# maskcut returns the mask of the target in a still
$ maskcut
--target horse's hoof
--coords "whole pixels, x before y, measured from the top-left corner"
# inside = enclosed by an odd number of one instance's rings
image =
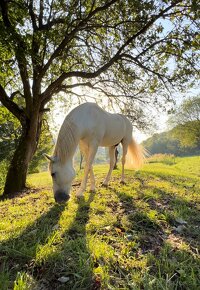
[[[81,196],[76,196],[76,202],[78,203],[82,201],[84,201],[84,196],[83,195]]]
[[[108,184],[106,184],[102,183],[101,186],[107,188],[108,188]]]
[[[120,184],[125,185],[126,183],[126,182],[121,180],[120,183]]]
[[[80,187],[76,192],[76,194],[75,194],[77,198],[85,196],[84,195],[84,189],[83,191]]]
[[[91,189],[90,188],[89,193],[95,193],[97,191],[95,189]]]

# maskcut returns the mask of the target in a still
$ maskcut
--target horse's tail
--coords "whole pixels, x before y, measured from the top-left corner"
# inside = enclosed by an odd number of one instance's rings
[[[125,166],[128,168],[133,168],[138,169],[143,165],[145,161],[145,157],[147,154],[146,150],[144,149],[142,145],[138,144],[137,143],[133,138],[132,139],[128,146],[128,151],[126,157],[126,161]]]

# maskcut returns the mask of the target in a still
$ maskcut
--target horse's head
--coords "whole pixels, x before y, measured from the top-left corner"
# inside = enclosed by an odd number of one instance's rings
[[[73,180],[75,176],[75,172],[72,165],[72,162],[67,162],[64,164],[61,163],[59,159],[55,156],[52,157],[45,154],[45,155],[50,161],[50,165],[49,167],[51,176],[52,176],[53,185],[53,189],[55,201],[59,203],[68,201],[70,197],[70,192],[72,181]]]

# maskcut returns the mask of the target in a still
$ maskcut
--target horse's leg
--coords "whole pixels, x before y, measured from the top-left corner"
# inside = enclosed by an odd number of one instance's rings
[[[95,155],[97,151],[98,147],[97,143],[92,143],[94,144],[89,145],[88,152],[87,160],[86,161],[84,173],[84,177],[83,178],[79,189],[76,194],[77,197],[82,197],[86,188],[87,181],[89,172],[91,173],[92,169],[92,165]],[[92,173],[92,181],[94,176]]]
[[[95,178],[93,170],[93,166],[91,166],[90,175],[90,184],[91,182],[90,187],[90,192],[95,192]]]
[[[124,184],[125,184],[124,177],[125,179],[124,170],[124,166],[125,164],[127,151],[128,147],[128,143],[126,142],[122,142],[122,148],[123,148],[122,152],[123,150],[122,155],[122,160],[121,158],[122,164],[122,168],[121,183]]]
[[[80,141],[79,146],[82,153],[84,157],[86,162],[87,162],[88,158],[88,150],[89,152],[88,144],[87,144],[82,141]],[[93,170],[93,166],[92,165],[89,173],[90,175],[90,190],[91,192],[95,192],[95,178]]]
[[[115,154],[116,146],[111,146],[113,147],[109,147],[110,164],[110,167],[107,175],[104,181],[103,182],[103,186],[107,186],[109,182],[111,175],[112,172],[115,164]]]

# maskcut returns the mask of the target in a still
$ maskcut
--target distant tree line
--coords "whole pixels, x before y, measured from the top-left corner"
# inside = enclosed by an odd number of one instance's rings
[[[200,97],[197,96],[192,98],[187,99],[179,106],[175,110],[169,121],[174,127],[170,130],[159,134],[155,134],[150,138],[143,142],[143,146],[152,154],[161,153],[171,153],[179,156],[194,155],[200,155]]]
[[[159,134],[155,134],[151,137],[144,141],[143,141],[142,145],[152,154],[162,153],[173,154],[177,156],[185,156],[200,155],[200,145],[199,145],[192,147],[188,147],[182,146],[180,141],[177,139],[175,139],[173,134],[175,130],[169,130],[171,131],[161,133]]]

